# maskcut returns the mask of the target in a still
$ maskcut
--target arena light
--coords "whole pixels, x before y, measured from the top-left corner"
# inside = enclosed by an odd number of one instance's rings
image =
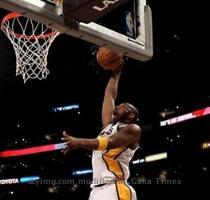
[[[75,109],[79,109],[79,104],[70,104],[72,105],[68,105],[57,107],[52,108],[52,112],[61,112],[70,111]]]
[[[151,155],[145,157],[145,161],[147,162],[151,162],[165,159],[167,158],[167,152],[162,152],[164,153],[160,153]]]
[[[136,165],[134,164],[144,163],[145,161],[145,159],[138,159],[136,160],[135,160],[131,163],[133,164]]]
[[[21,156],[35,154],[40,153],[53,151],[58,150],[64,149],[66,145],[64,144],[66,143],[60,143],[56,144],[53,144],[37,146],[28,148],[19,149],[11,150],[1,151],[0,154],[0,158],[5,158],[10,157]]]
[[[40,177],[38,176],[28,176],[26,177],[21,177],[20,179],[20,183],[27,183],[35,181],[40,179]]]
[[[163,153],[152,154],[152,155],[147,156],[143,159],[139,159],[132,161],[132,164],[138,164],[146,162],[151,162],[160,160],[168,158],[167,157],[167,152],[163,152]]]
[[[91,169],[87,169],[83,170],[77,170],[72,172],[72,175],[76,175],[74,176],[81,175],[90,174],[94,171]]]
[[[209,149],[210,147],[210,142],[206,142],[202,144],[201,147],[203,149]]]
[[[179,116],[166,120],[160,122],[160,126],[164,126],[178,123],[184,121],[189,120],[191,119],[200,117],[205,116],[210,114],[210,107],[205,107],[207,108],[200,109],[193,112],[189,113]]]

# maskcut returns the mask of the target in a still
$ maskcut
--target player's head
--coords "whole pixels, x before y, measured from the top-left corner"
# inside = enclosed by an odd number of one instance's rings
[[[119,122],[130,123],[136,123],[139,119],[139,112],[137,108],[131,104],[126,102],[127,103],[122,103],[116,106],[114,111],[113,114],[113,121],[116,122],[121,121]]]

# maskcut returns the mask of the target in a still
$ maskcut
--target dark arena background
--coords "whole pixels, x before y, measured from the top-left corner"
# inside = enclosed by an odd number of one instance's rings
[[[128,101],[135,105],[140,111],[140,124],[142,131],[140,146],[130,164],[130,173],[129,183],[135,188],[139,200],[160,199],[183,199],[185,194],[198,194],[200,200],[208,191],[202,186],[209,181],[210,145],[210,93],[208,88],[209,80],[207,69],[209,64],[208,57],[201,46],[205,37],[197,27],[197,21],[202,24],[201,20],[196,19],[202,16],[195,5],[186,5],[181,1],[164,1],[147,0],[152,12],[154,52],[153,58],[145,63],[126,57],[119,85],[117,103]],[[43,199],[47,200],[74,199],[88,199],[92,175],[91,162],[92,152],[87,150],[77,150],[64,155],[58,150],[7,158],[3,152],[40,146],[61,143],[62,131],[66,131],[74,137],[93,138],[97,136],[101,129],[101,106],[105,87],[111,72],[103,70],[98,64],[96,58],[98,46],[64,34],[59,35],[52,44],[49,51],[47,68],[51,72],[45,80],[29,80],[24,84],[21,76],[15,76],[16,58],[12,45],[4,33],[0,30],[0,169],[0,200]],[[126,31],[118,25],[124,21],[121,11],[114,11],[97,21],[119,31]],[[2,19],[9,11],[0,8],[0,18]],[[189,191],[186,186],[192,186]]]

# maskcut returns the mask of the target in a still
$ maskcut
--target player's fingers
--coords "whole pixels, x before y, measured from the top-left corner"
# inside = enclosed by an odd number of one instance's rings
[[[62,137],[61,140],[63,141],[67,141],[71,138],[68,137],[66,138]]]
[[[70,148],[68,147],[66,148],[61,151],[63,154],[67,154],[69,152]]]
[[[70,137],[71,136],[67,134],[66,131],[63,131],[63,135],[66,139],[66,137]]]

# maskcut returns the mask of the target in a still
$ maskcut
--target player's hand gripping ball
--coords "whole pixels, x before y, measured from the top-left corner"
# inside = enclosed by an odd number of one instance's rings
[[[124,56],[120,53],[117,53],[109,49],[104,47],[100,47],[97,53],[97,60],[100,66],[105,70],[110,70],[115,71],[119,70],[122,66],[124,62],[123,57]]]

